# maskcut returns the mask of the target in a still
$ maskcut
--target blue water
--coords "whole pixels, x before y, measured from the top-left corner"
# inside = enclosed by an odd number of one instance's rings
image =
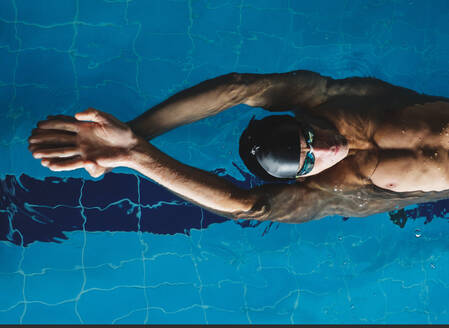
[[[264,73],[306,69],[337,78],[352,76],[372,76],[428,94],[449,96],[449,1],[247,1],[177,1],[5,0],[0,2],[0,269],[0,323],[448,323],[449,249],[448,201],[409,207],[402,213],[385,213],[366,218],[330,217],[300,225],[229,221],[188,203],[130,169],[120,168],[95,180],[82,171],[53,172],[40,165],[27,150],[27,140],[34,125],[50,114],[73,114],[91,106],[111,113],[126,122],[174,93],[209,78],[232,71]],[[154,145],[179,161],[215,173],[246,189],[260,182],[248,174],[238,155],[238,137],[254,113],[258,119],[271,114],[261,109],[239,106],[209,118],[174,130],[151,141]]]

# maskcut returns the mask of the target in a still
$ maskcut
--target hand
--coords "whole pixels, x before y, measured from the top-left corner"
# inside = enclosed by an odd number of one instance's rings
[[[43,158],[42,164],[55,171],[72,170],[79,168],[85,168],[93,177],[97,177],[115,167],[127,164],[129,152],[138,143],[138,138],[126,124],[120,121],[110,114],[90,108],[88,110],[76,114],[75,118],[61,115],[53,117],[49,120],[38,122],[38,128],[34,129],[29,141],[29,148],[35,158]]]
[[[98,177],[112,171],[113,168],[109,168],[93,163],[91,163],[84,166],[85,170],[93,177]],[[42,143],[30,143],[28,147],[30,151],[35,152],[42,148],[50,148],[51,146],[56,148],[54,144],[41,142]],[[72,122],[77,122],[78,120],[71,116],[63,115],[50,115],[46,117],[49,120],[58,119],[67,121]],[[61,163],[67,160],[67,158],[61,158],[55,157],[51,158],[49,157],[44,160],[46,161],[50,160],[51,164]],[[33,133],[39,130],[35,129],[37,130],[33,130]],[[48,164],[43,164],[44,166],[48,166]],[[47,161],[43,163],[48,163]]]

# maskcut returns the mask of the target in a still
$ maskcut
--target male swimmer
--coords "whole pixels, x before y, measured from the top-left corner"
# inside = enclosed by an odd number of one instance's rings
[[[372,78],[360,78],[334,79],[309,71],[300,70],[281,74],[248,74],[232,73],[208,80],[175,95],[129,122],[123,123],[110,114],[91,108],[72,117],[63,115],[49,116],[47,120],[39,122],[29,138],[29,148],[35,158],[42,159],[41,164],[54,171],[85,168],[94,178],[120,165],[134,169],[170,190],[177,195],[208,210],[232,219],[251,219],[298,223],[331,215],[362,216],[401,208],[411,204],[449,197],[449,98],[425,95]],[[174,128],[217,114],[239,103],[263,108],[273,112],[291,111],[293,115],[273,115],[260,120],[252,120],[240,137],[239,154],[250,171],[265,180],[285,183],[269,183],[246,190],[238,187],[214,174],[181,163],[157,149],[147,141]]]

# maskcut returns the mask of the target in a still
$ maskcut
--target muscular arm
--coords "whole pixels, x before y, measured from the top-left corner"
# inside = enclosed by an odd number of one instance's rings
[[[395,86],[377,79],[356,77],[343,79],[333,79],[311,71],[303,70],[291,71],[293,72],[266,74],[238,73],[227,74],[206,81],[176,94],[127,123],[136,134],[148,140],[180,126],[200,120],[207,117],[215,115],[226,109],[240,104],[244,104],[254,107],[261,107],[270,111],[286,111],[300,109],[308,110],[317,107],[333,98],[340,97],[368,96],[383,97],[417,94],[413,91],[408,89]]]
[[[271,74],[231,73],[208,80],[176,94],[127,123],[136,134],[148,140],[180,126],[200,120],[207,117],[215,115],[230,107],[243,104],[255,107],[261,107],[273,111],[287,111],[299,106],[304,107],[314,107],[326,101],[326,86],[330,78],[323,77],[316,73],[308,71],[296,71],[287,73]]]
[[[126,166],[139,172],[168,189],[175,194],[184,199],[219,215],[233,219],[248,218],[257,219],[265,214],[266,209],[263,206],[256,211],[255,204],[260,204],[255,193],[238,187],[232,183],[212,173],[184,164],[165,154],[151,144],[140,138],[138,145],[132,149],[125,163]]]
[[[239,188],[232,183],[212,173],[186,165],[168,156],[146,141],[141,139],[138,146],[134,148],[130,155],[126,165],[155,181],[180,197],[219,215],[233,219],[250,219],[300,223],[326,216],[330,204],[339,202],[332,193],[308,187],[305,183],[285,184],[267,184],[247,190]]]
[[[257,78],[243,78],[243,74],[231,73],[226,75],[220,76],[203,82],[197,85],[176,94],[142,114],[127,123],[136,134],[148,140],[180,126],[200,120],[207,117],[215,115],[228,108],[243,103],[249,98],[263,90],[265,82]]]

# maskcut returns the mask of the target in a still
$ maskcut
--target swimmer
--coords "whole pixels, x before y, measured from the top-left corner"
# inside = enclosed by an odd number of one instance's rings
[[[217,77],[180,92],[128,122],[122,122],[110,114],[91,108],[72,116],[56,115],[39,122],[29,138],[29,149],[35,158],[41,159],[41,164],[54,171],[70,170],[84,168],[95,178],[119,166],[130,167],[165,187],[177,195],[214,213],[233,219],[251,219],[298,223],[333,215],[362,217],[381,212],[396,210],[411,204],[441,199],[449,196],[449,98],[426,95],[373,78],[356,77],[343,79],[334,79],[309,71],[300,70],[281,74],[255,74],[233,73]],[[250,172],[269,182],[248,190],[240,188],[216,175],[184,164],[163,153],[149,142],[153,138],[177,127],[217,114],[226,109],[241,104],[263,108],[275,114],[259,120],[252,119],[239,139],[239,154]]]

